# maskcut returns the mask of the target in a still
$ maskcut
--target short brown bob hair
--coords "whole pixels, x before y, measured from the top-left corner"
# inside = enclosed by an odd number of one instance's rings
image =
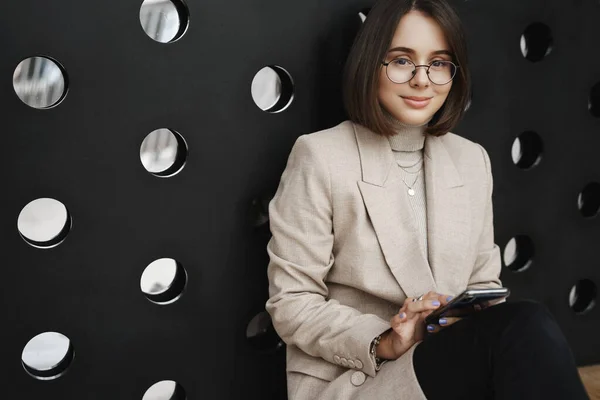
[[[436,20],[444,33],[453,55],[453,62],[459,66],[446,101],[430,121],[425,132],[432,135],[441,136],[453,129],[462,118],[470,98],[470,74],[468,65],[466,41],[461,21],[452,7],[444,0],[379,0],[370,11],[353,44],[345,66],[343,82],[344,104],[349,119],[383,136],[391,136],[395,134],[390,122],[386,119],[378,100],[379,72],[385,59],[400,20],[404,15],[413,10],[420,11]]]

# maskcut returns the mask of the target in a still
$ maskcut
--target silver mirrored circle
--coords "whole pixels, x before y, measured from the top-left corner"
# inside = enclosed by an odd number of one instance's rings
[[[588,279],[584,279],[577,282],[577,284],[572,287],[569,294],[569,306],[578,314],[585,314],[596,306],[597,288],[594,282]]]
[[[570,291],[569,296],[569,306],[572,308],[576,303],[578,299],[577,287],[575,286],[573,286]]]
[[[141,25],[146,34],[152,39],[161,43],[168,43],[176,41],[183,36],[188,25],[189,15],[187,8],[182,0],[144,0],[141,6],[139,16]]]
[[[511,238],[505,248],[503,254],[505,265],[509,266],[515,262],[517,255],[517,246],[515,238]]]
[[[39,198],[28,203],[21,211],[17,220],[17,227],[19,232],[30,244],[35,245],[44,246],[48,244],[56,245],[59,243],[53,243],[70,225],[70,218],[67,210],[63,203],[51,198]],[[37,242],[32,243],[28,241]]]
[[[262,68],[254,77],[251,86],[251,91],[252,97],[256,105],[262,110],[271,113],[275,113],[282,112],[290,106],[294,97],[294,83],[292,78],[288,71],[278,65],[273,65]]]
[[[49,108],[57,105],[66,96],[66,79],[62,68],[55,61],[45,57],[36,56],[25,59],[18,64],[13,75],[13,88],[18,97],[26,104],[31,107],[39,109]]]
[[[148,295],[155,295],[164,293],[170,288],[174,281],[177,273],[177,263],[175,260],[168,258],[164,258],[152,262],[144,271],[140,281],[140,285],[142,292]]]
[[[523,153],[522,154],[521,142],[519,138],[517,137],[514,141],[511,150],[511,154],[514,165],[518,165],[521,160]]]
[[[186,151],[186,149],[180,149],[178,138],[174,132],[169,129],[156,129],[145,137],[140,148],[140,159],[145,169],[149,172],[155,174],[161,174],[172,168],[176,163],[181,151]]]
[[[38,335],[31,339],[25,346],[22,352],[22,360],[23,364],[35,372],[46,372],[56,368],[62,362],[63,362],[69,353],[70,345],[70,340],[65,336],[56,332],[46,332]]]
[[[543,23],[535,22],[527,26],[520,38],[520,49],[523,57],[530,61],[535,62],[541,61],[551,53],[553,49],[553,39],[551,29]]]
[[[251,89],[253,99],[256,104],[261,110],[266,111],[275,106],[281,97],[282,93],[282,83],[279,75],[272,67],[264,67],[256,74],[252,82]]]
[[[254,337],[266,334],[268,330],[271,325],[271,319],[269,314],[265,312],[261,312],[254,317],[250,322],[247,327],[246,332],[246,336],[250,338],[250,337]]]
[[[142,400],[174,400],[173,397],[176,391],[177,383],[173,381],[168,380],[166,381],[162,381],[155,384],[148,389],[144,395]]]
[[[520,47],[523,57],[527,58],[529,51],[527,43],[527,39],[526,39],[525,35],[521,35],[520,40]]]

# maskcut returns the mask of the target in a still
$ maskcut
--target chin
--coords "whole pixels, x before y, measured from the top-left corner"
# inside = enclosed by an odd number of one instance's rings
[[[397,119],[406,124],[411,125],[423,125],[431,119],[433,115],[425,109],[420,112],[415,110],[411,110],[409,111],[400,113],[397,117]]]

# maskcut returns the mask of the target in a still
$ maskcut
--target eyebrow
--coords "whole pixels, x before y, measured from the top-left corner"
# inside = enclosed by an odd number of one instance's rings
[[[409,48],[400,46],[401,47],[396,47],[389,50],[388,53],[393,52],[400,51],[405,52],[411,54],[415,54],[414,50]],[[442,54],[447,55],[453,57],[453,53],[447,50],[438,50],[433,52],[432,51],[431,55],[440,55]]]

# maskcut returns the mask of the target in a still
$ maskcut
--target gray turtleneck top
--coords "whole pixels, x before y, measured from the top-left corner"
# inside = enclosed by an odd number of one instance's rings
[[[395,119],[391,119],[397,134],[388,138],[390,145],[399,168],[400,175],[406,184],[401,183],[404,187],[403,193],[408,199],[411,206],[411,210],[400,210],[400,212],[409,212],[413,213],[419,233],[419,241],[425,260],[428,260],[427,224],[426,213],[426,199],[424,175],[424,163],[423,158],[425,138],[425,129],[428,123],[418,126],[414,126],[405,124]],[[414,196],[409,195],[408,190],[411,186],[415,193]]]

